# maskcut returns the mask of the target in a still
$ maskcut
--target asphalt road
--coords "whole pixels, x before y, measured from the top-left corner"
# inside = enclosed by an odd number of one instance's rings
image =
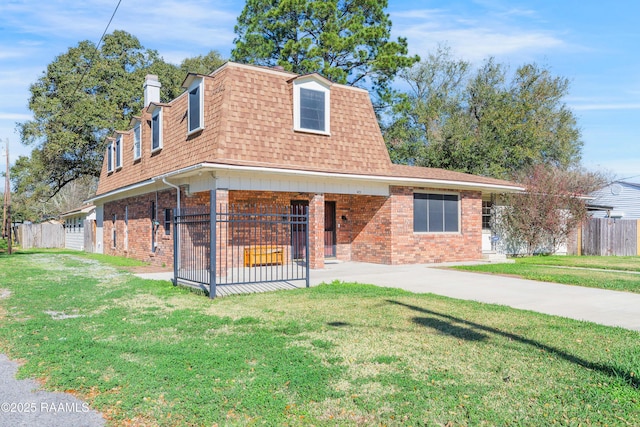
[[[91,409],[86,403],[67,393],[43,391],[34,379],[17,380],[15,376],[18,369],[18,363],[9,360],[5,354],[0,354],[0,427],[97,427],[105,425],[105,421],[101,414]]]

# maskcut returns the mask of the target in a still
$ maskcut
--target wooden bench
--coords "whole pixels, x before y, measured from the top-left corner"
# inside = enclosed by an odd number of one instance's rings
[[[244,267],[250,267],[258,265],[282,265],[284,262],[284,246],[268,245],[262,245],[258,246],[251,246],[244,249]]]

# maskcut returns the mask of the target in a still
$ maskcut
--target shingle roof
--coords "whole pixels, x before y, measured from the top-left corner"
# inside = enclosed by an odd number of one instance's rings
[[[292,73],[261,67],[237,64],[229,62],[209,76],[190,76],[204,79],[205,87],[204,130],[191,135],[187,134],[187,98],[184,93],[168,104],[155,104],[149,108],[163,108],[163,149],[151,155],[150,148],[149,110],[144,110],[141,115],[142,129],[142,158],[133,160],[132,150],[125,148],[122,169],[108,174],[105,159],[97,194],[102,194],[184,168],[203,163],[218,163],[243,166],[253,166],[330,173],[430,179],[515,186],[509,182],[439,169],[392,165],[368,94],[365,90],[331,83],[330,107],[331,115],[330,135],[324,135],[293,131],[293,80],[301,76]],[[125,147],[132,146],[133,134],[124,134]]]
[[[206,159],[212,162],[270,165],[277,167],[339,173],[369,173],[373,171],[388,171],[391,163],[367,91],[339,85],[331,85],[331,136],[293,131],[293,90],[290,73],[267,73],[261,68],[234,65],[227,68],[224,104],[225,119],[222,124],[219,148],[215,155]]]
[[[413,178],[434,180],[443,181],[451,181],[502,186],[512,186],[517,185],[512,182],[493,178],[480,176],[448,170],[433,168],[418,167],[392,164],[391,169],[392,176],[399,177]]]

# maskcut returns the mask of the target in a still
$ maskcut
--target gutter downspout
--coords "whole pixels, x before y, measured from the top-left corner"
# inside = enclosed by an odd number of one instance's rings
[[[174,215],[174,237],[173,235],[174,241],[174,258],[173,262],[174,268],[174,276],[173,281],[174,287],[178,285],[178,274],[180,267],[179,263],[180,259],[179,228],[177,226],[176,216],[180,215],[181,211],[180,200],[180,187],[167,181],[165,176],[164,178],[163,176],[162,181],[165,185],[175,188],[177,192],[177,204],[176,215]]]
[[[163,183],[177,190],[177,209],[179,213],[180,211],[180,187],[167,181],[165,176],[164,178],[163,176],[162,181]]]

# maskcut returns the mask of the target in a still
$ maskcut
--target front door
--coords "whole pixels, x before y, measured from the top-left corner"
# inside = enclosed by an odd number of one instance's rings
[[[336,257],[336,202],[326,201],[324,209],[324,257]]]

